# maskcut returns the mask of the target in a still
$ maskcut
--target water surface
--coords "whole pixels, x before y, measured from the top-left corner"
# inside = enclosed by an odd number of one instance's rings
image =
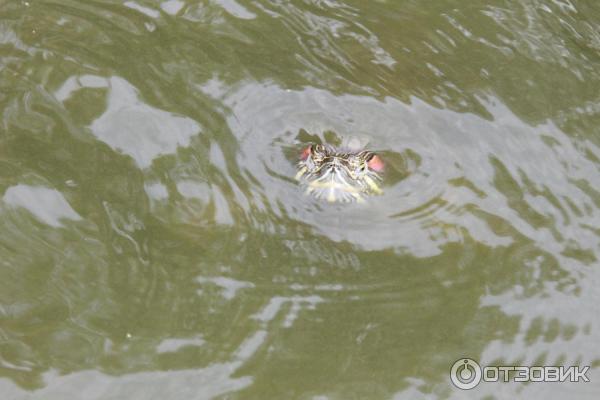
[[[5,399],[424,399],[495,398],[597,399],[600,389],[600,10],[594,1],[334,1],[207,0],[203,1],[28,1],[0,2],[0,392]],[[383,194],[358,205],[325,204],[305,195],[294,180],[296,157],[307,142],[340,141],[358,137],[387,161]],[[470,357],[485,365],[590,365],[589,383],[483,383],[468,393],[451,385],[448,372],[456,359]]]

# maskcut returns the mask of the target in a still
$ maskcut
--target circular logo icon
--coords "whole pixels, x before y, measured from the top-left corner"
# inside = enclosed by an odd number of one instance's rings
[[[456,361],[453,365],[450,372],[450,377],[453,384],[460,389],[467,390],[471,389],[478,385],[482,377],[482,372],[479,364],[474,360],[467,358],[463,358]]]

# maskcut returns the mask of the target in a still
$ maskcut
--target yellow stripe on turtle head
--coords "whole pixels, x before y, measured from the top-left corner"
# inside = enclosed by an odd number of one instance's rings
[[[367,176],[364,176],[363,178],[366,182],[371,190],[375,193],[378,194],[382,194],[383,192],[374,180]]]

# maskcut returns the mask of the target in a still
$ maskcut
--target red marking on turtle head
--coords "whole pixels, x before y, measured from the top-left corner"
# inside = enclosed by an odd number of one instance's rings
[[[307,159],[310,155],[312,152],[312,145],[310,145],[303,149],[303,150],[300,156],[300,159],[303,161]]]
[[[382,159],[378,156],[377,155],[373,155],[367,162],[368,167],[373,170],[377,172],[379,172],[383,171],[384,167],[384,163]]]

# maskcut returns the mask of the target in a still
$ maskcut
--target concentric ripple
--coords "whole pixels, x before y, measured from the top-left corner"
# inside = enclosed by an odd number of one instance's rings
[[[85,1],[25,0],[0,2],[0,394],[9,399],[187,399],[365,399],[462,398],[465,394],[452,386],[447,373],[455,360],[469,356],[483,365],[590,365],[589,384],[479,384],[474,397],[596,399],[599,390],[600,296],[600,142],[598,133],[600,106],[600,10],[590,2],[557,1],[316,1],[169,0]],[[384,159],[383,193],[358,204],[330,204],[306,195],[294,178],[298,156],[308,143],[361,144]]]

